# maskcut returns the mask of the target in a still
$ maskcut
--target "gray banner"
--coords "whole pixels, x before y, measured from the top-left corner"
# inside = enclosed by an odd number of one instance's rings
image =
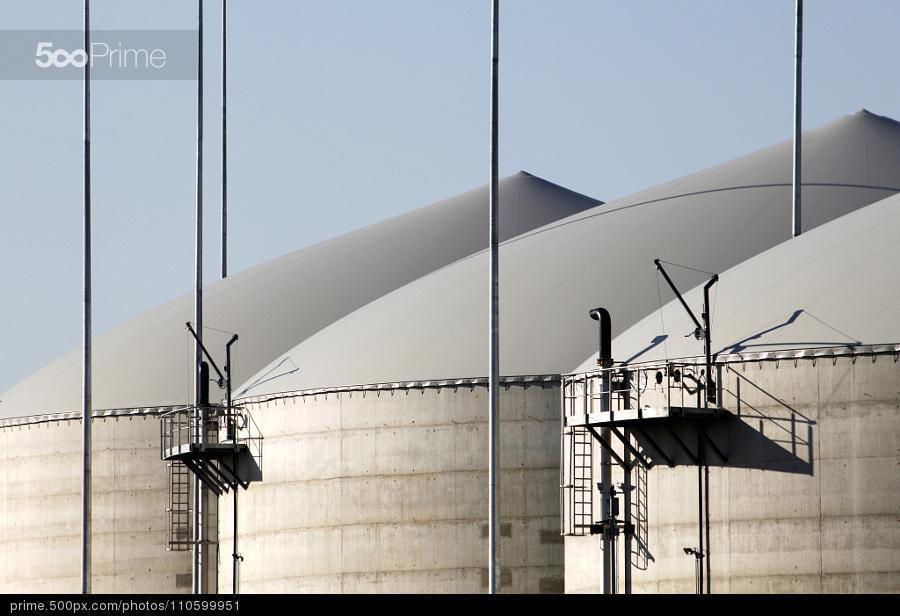
[[[91,32],[91,50],[84,50],[83,30],[0,30],[0,80],[82,80],[85,63],[90,62],[92,80],[195,80],[197,76],[197,51],[198,32],[194,30],[97,30]]]

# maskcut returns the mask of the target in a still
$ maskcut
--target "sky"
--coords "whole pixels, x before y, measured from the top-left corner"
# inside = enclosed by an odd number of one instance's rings
[[[229,271],[235,272],[291,251],[468,190],[489,180],[490,0],[229,0]],[[792,130],[794,0],[501,0],[500,170],[504,176],[522,169],[605,202],[789,138]],[[93,90],[93,323],[97,334],[193,289],[196,83],[189,81],[97,81]],[[78,81],[0,81],[0,263],[0,392],[81,342],[82,92]],[[808,129],[862,108],[899,119],[900,2],[893,0],[815,0],[806,2],[804,36],[804,124]],[[221,1],[206,0],[205,175],[205,280],[219,276]],[[196,2],[181,0],[92,0],[92,18],[95,29],[195,29]],[[0,0],[0,23],[4,29],[80,29],[83,9],[80,0]]]

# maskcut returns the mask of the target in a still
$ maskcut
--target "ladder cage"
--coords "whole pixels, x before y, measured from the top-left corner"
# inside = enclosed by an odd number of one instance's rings
[[[588,430],[582,427],[571,427],[564,431],[563,444],[563,461],[561,487],[561,534],[565,536],[580,536],[588,534],[592,523],[593,513],[593,440]]]
[[[168,460],[167,465],[167,477],[168,505],[166,509],[167,529],[167,551],[190,551],[193,542],[192,531],[192,487],[191,474],[187,468],[180,460]]]

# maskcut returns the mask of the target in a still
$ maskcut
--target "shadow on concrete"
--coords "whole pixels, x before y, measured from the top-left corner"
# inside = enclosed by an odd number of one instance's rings
[[[742,374],[726,366],[726,373],[732,386],[724,388],[722,406],[726,412],[713,416],[698,415],[644,420],[632,423],[628,426],[642,453],[652,466],[698,466],[745,468],[812,475],[814,471],[814,431],[816,422]],[[750,404],[748,398],[765,403]]]

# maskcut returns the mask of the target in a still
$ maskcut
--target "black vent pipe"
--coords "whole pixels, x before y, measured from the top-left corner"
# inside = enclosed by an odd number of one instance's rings
[[[598,366],[607,367],[611,362],[612,358],[611,347],[611,320],[610,313],[605,308],[599,307],[589,311],[590,317],[596,321],[598,321],[599,329],[598,358]]]

